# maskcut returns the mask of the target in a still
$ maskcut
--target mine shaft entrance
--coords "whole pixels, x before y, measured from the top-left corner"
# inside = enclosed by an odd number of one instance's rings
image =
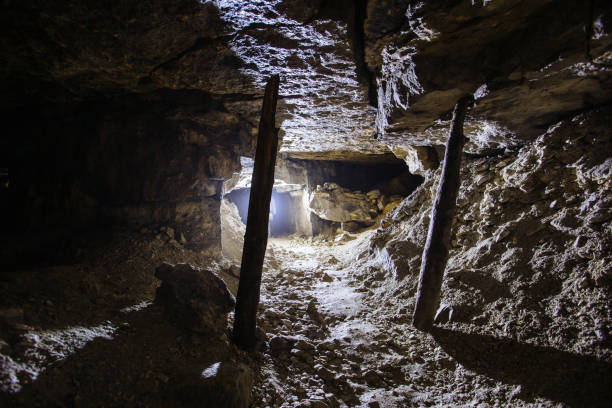
[[[326,240],[342,232],[355,233],[365,228],[376,227],[383,217],[416,189],[424,181],[421,176],[411,174],[404,161],[392,155],[383,155],[375,158],[368,157],[359,161],[304,160],[280,158],[275,175],[276,179],[272,194],[268,231],[270,237],[296,236],[309,237],[321,236]],[[250,194],[250,172],[253,160],[242,158],[243,169],[224,191],[221,214],[222,230],[222,248],[225,255],[229,250],[238,263],[247,219]]]

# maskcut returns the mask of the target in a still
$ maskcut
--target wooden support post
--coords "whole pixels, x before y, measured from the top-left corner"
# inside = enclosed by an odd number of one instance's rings
[[[432,211],[427,240],[423,253],[415,308],[413,318],[413,324],[418,330],[429,331],[433,326],[434,315],[439,304],[442,281],[450,245],[451,229],[456,207],[456,199],[460,183],[460,173],[461,157],[465,140],[463,129],[464,120],[468,107],[473,104],[473,97],[469,95],[461,98],[455,107],[445,154],[445,158],[439,186]]]
[[[240,347],[244,349],[252,347],[255,343],[256,316],[260,297],[260,289],[263,263],[267,246],[269,214],[271,197],[274,181],[274,174],[278,145],[278,130],[275,126],[275,115],[278,96],[279,82],[279,76],[275,75],[270,78],[266,86],[261,114],[250,196],[239,283],[236,302],[235,319],[233,330],[233,340]]]

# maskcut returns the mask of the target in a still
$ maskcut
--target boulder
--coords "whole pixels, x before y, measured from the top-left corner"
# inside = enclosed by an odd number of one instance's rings
[[[235,303],[234,297],[229,291],[224,281],[211,271],[199,268],[183,263],[175,265],[164,263],[156,269],[155,276],[163,282],[157,290],[155,302],[163,306],[177,325],[192,331],[203,333],[219,332],[225,329],[227,321],[227,313],[233,310]]]

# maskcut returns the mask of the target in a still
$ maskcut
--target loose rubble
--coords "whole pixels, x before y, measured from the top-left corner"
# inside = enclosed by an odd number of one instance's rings
[[[328,182],[317,186],[316,190],[311,193],[309,203],[310,211],[322,219],[340,223],[343,231],[351,232],[355,232],[365,227],[374,225],[381,214],[386,214],[399,204],[402,198],[400,195],[392,195],[389,197],[383,194],[377,189],[364,193],[358,190],[352,191],[342,187],[335,183]]]

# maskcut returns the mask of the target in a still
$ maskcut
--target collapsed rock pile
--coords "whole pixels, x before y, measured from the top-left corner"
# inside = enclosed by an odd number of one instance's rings
[[[359,190],[351,191],[338,185],[339,184],[328,182],[317,186],[316,190],[311,193],[309,206],[311,211],[322,219],[335,222],[341,222],[343,230],[351,232],[356,230],[364,226],[369,226],[374,224],[380,214],[386,214],[393,208],[398,205],[402,198],[400,195],[393,195],[389,197],[377,189],[369,191],[365,194]]]

